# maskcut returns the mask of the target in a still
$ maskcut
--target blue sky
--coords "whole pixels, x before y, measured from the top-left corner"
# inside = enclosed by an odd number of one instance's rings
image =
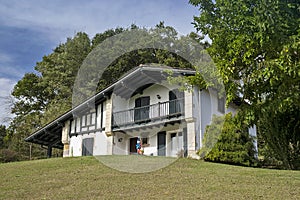
[[[194,30],[192,23],[194,15],[199,15],[199,11],[193,6],[188,4],[188,0],[91,0],[87,1],[83,0],[53,0],[49,1],[43,0],[0,0],[0,104],[0,125],[3,117],[7,115],[7,106],[1,97],[8,96],[12,90],[13,86],[28,72],[33,72],[36,62],[41,61],[43,56],[48,54],[60,43],[65,42],[67,37],[72,37],[77,32],[81,31],[85,32],[91,37],[110,28],[123,27],[127,27],[134,23],[139,26],[151,28],[161,21],[164,21],[166,25],[173,26],[180,34],[186,34]]]

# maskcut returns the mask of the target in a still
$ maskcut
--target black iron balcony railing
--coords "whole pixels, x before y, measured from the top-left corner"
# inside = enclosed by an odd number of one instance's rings
[[[126,126],[134,125],[137,124],[148,123],[152,121],[157,121],[166,119],[170,119],[177,118],[183,115],[184,111],[184,99],[177,99],[169,101],[157,103],[152,105],[135,108],[122,111],[114,112],[113,115],[113,119],[112,128],[120,128]]]

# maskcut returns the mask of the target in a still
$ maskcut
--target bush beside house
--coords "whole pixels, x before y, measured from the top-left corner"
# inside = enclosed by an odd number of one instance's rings
[[[212,124],[206,127],[206,129],[203,141],[203,147],[197,153],[206,161],[247,166],[255,166],[257,163],[255,157],[255,149],[253,143],[253,138],[249,136],[247,129],[240,124],[232,115],[233,114],[229,113],[223,116],[213,116]]]

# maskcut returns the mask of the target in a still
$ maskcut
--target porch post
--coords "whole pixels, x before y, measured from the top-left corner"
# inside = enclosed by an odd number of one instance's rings
[[[68,157],[73,155],[70,155],[69,148],[70,144],[69,143],[70,139],[69,134],[70,132],[70,128],[71,124],[69,120],[67,122],[66,121],[62,130],[62,138],[61,140],[64,146],[63,149],[63,157]]]
[[[193,106],[194,108],[193,100],[193,96],[192,92],[185,91],[184,94],[185,102],[184,100],[185,107],[184,105],[185,111],[186,130],[187,138],[187,153],[189,157],[193,157],[194,156],[196,152],[195,129],[195,120],[193,116]]]
[[[106,114],[105,129],[105,133],[107,137],[107,155],[112,155],[113,153],[113,140],[112,123],[112,118],[113,112],[112,107],[113,109],[112,100],[112,95],[110,98],[106,100]]]
[[[51,158],[52,154],[52,145],[49,145],[47,151],[47,158]]]

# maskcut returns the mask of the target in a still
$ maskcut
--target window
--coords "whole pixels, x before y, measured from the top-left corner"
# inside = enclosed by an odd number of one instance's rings
[[[181,113],[182,108],[181,108],[182,106],[180,100],[181,99],[183,99],[184,93],[179,91],[178,89],[174,89],[176,90],[169,91],[169,112],[170,116],[172,114],[176,114]]]
[[[95,115],[96,117],[96,123],[95,121],[96,125],[96,128],[102,128],[103,120],[103,103],[102,103],[98,105],[97,108]],[[93,119],[92,120],[93,122]]]
[[[150,97],[148,96],[144,97],[141,97],[136,99],[135,102],[134,119],[136,121],[142,121],[148,119],[149,119],[149,113]]]
[[[82,117],[82,127],[86,126],[86,116],[84,114]]]
[[[141,138],[142,144],[143,145],[148,144],[148,138]]]
[[[91,124],[94,125],[96,120],[96,113],[92,113],[91,118]]]
[[[170,134],[171,138],[171,155],[172,153],[174,157],[175,156],[177,152],[176,153],[177,149],[177,142],[178,144],[176,136],[178,134],[174,133],[172,133]]]
[[[75,122],[77,122],[75,120],[71,120],[71,129],[70,133],[75,133],[76,131],[76,126]]]
[[[86,125],[89,126],[90,124],[91,115],[89,114],[87,114],[86,117]]]
[[[218,98],[218,111],[222,113],[225,113],[225,99],[223,96],[222,98]]]
[[[79,116],[76,120],[76,132],[80,132],[81,128],[81,120],[80,122],[81,118]]]

